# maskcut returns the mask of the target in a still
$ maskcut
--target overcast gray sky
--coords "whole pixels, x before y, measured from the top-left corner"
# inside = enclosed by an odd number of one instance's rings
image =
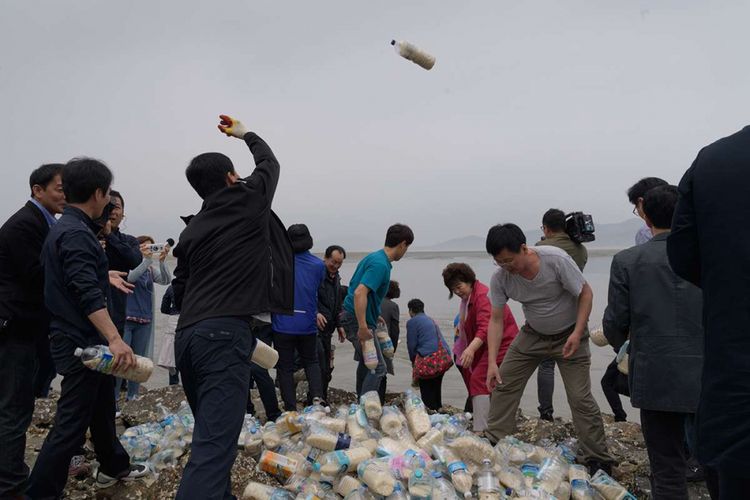
[[[554,1],[414,2],[138,1],[120,2],[3,0],[0,9],[0,140],[1,148],[0,218],[5,219],[25,201],[29,171],[44,162],[63,162],[78,154],[102,158],[115,172],[115,187],[125,195],[126,232],[175,238],[182,227],[177,215],[197,212],[201,203],[184,178],[184,168],[193,156],[206,151],[221,151],[231,157],[240,173],[250,174],[253,162],[243,143],[220,135],[216,128],[220,112],[237,116],[271,145],[283,167],[274,207],[286,224],[307,222],[318,247],[340,242],[360,251],[381,243],[386,226],[398,220],[413,226],[419,246],[471,234],[484,235],[492,223],[511,221],[534,228],[548,207],[590,211],[598,222],[617,222],[632,216],[624,192],[640,176],[655,175],[676,183],[702,146],[746,125],[750,76],[747,56],[750,3],[742,1]],[[435,55],[438,63],[428,72],[397,56],[389,44],[391,38],[407,39]]]

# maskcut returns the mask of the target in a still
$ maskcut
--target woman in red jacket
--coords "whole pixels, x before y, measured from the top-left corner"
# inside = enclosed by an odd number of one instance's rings
[[[486,386],[486,377],[488,365],[487,335],[491,309],[488,287],[477,280],[471,267],[463,263],[451,263],[442,272],[444,282],[452,298],[454,294],[461,298],[460,310],[459,335],[453,349],[456,359],[456,363],[460,370],[472,401],[473,409],[473,431],[478,432],[485,431],[490,404],[490,393]],[[500,365],[511,343],[519,331],[511,311],[506,304],[504,312],[504,325],[502,341],[497,356],[497,364]]]

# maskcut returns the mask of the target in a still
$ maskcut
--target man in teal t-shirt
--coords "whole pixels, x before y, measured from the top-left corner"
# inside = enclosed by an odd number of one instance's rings
[[[377,391],[386,375],[386,366],[378,341],[375,342],[379,362],[377,368],[371,372],[364,364],[362,353],[362,342],[372,338],[380,315],[380,305],[388,290],[390,279],[391,263],[400,260],[406,253],[414,238],[412,230],[403,224],[395,224],[388,229],[384,248],[368,255],[359,263],[349,284],[347,296],[344,301],[341,322],[348,340],[353,343],[359,363],[357,370],[357,379],[362,381],[360,388],[358,383],[358,395],[371,391]]]

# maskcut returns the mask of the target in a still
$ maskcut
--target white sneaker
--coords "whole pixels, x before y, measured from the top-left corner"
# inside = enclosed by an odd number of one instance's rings
[[[96,483],[96,487],[100,489],[111,487],[120,480],[125,481],[129,481],[141,478],[145,476],[149,473],[149,469],[145,465],[139,464],[131,464],[128,474],[120,477],[112,477],[100,471],[97,472]]]

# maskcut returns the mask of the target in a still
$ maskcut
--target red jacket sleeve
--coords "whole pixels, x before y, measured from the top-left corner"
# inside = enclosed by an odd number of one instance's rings
[[[483,344],[487,343],[488,326],[491,315],[491,309],[492,309],[489,297],[486,295],[477,295],[474,306],[476,313],[476,331],[474,337],[482,340]]]

